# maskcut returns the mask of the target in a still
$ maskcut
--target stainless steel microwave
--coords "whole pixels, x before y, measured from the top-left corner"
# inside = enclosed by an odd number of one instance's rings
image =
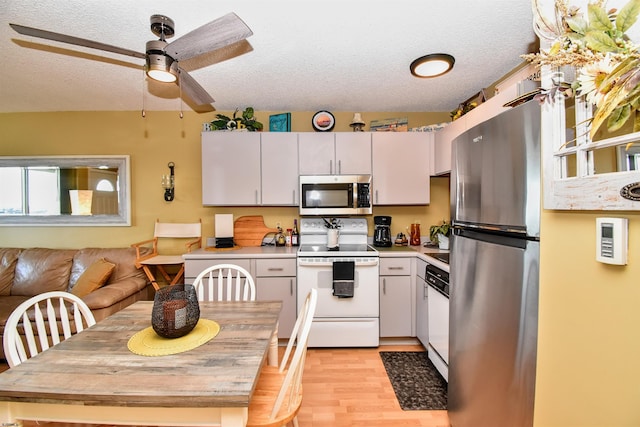
[[[366,215],[372,213],[371,180],[371,175],[303,175],[299,177],[300,189],[300,200],[299,211],[300,215]]]

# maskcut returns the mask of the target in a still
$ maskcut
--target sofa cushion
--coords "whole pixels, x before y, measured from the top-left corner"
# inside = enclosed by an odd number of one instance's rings
[[[38,248],[24,249],[19,255],[15,270],[14,283],[11,290],[11,295],[20,296],[32,296],[46,292],[53,291],[66,291],[68,287],[73,257],[77,251],[73,250]]]
[[[83,297],[103,286],[108,280],[115,268],[115,264],[107,261],[103,258],[101,258],[89,266],[82,274],[71,290],[71,293],[75,294],[76,296]]]
[[[15,267],[20,253],[23,249],[15,248],[0,248],[0,296],[9,296],[14,279]]]
[[[74,257],[69,282],[69,290],[73,288],[84,271],[95,262],[102,258],[116,265],[112,274],[107,281],[106,285],[124,280],[133,277],[146,277],[143,271],[135,267],[136,253],[135,248],[84,248],[77,251]],[[152,251],[149,247],[148,252]]]

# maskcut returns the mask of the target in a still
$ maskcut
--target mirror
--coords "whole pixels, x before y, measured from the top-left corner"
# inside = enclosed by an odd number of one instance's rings
[[[130,207],[129,156],[64,156],[42,157],[0,157],[0,179],[6,186],[0,201],[0,226],[30,225],[53,226],[131,226]]]

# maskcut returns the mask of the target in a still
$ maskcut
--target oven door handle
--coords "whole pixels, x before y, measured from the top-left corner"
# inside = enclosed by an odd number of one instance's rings
[[[332,267],[334,260],[332,259],[324,259],[320,260],[316,258],[309,259],[299,258],[298,263],[299,266],[310,267]],[[365,260],[359,260],[355,261],[355,267],[370,266],[377,266],[379,263],[378,259],[369,259]],[[334,261],[343,261],[347,259],[337,259]]]

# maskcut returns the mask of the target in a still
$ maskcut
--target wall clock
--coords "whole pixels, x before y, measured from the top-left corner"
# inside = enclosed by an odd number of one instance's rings
[[[330,131],[334,128],[335,122],[335,118],[331,112],[322,110],[315,113],[312,119],[312,123],[314,130],[322,132],[326,131]]]

